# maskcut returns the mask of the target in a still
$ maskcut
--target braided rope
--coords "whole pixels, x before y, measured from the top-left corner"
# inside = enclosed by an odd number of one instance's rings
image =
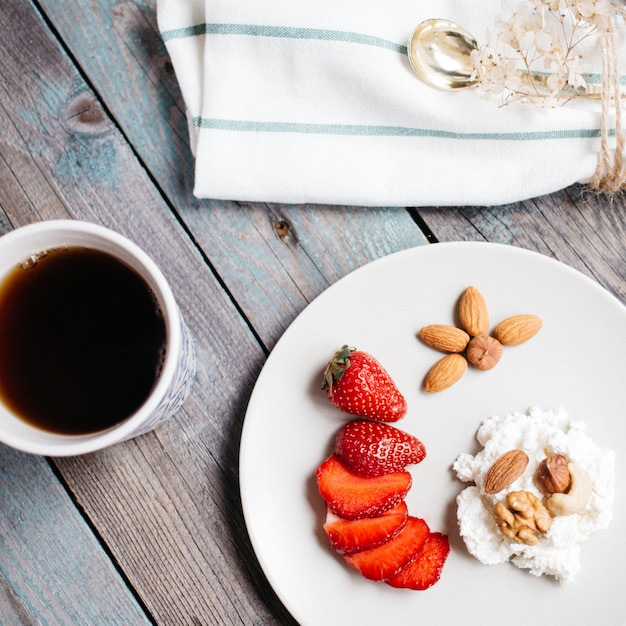
[[[626,169],[624,165],[624,152],[626,148],[626,135],[622,123],[622,98],[620,88],[620,77],[617,46],[613,18],[606,18],[605,23],[606,35],[600,39],[602,66],[602,84],[601,143],[600,154],[597,167],[593,177],[589,184],[591,188],[606,193],[614,193],[626,187]],[[613,108],[615,113],[615,150],[611,153],[609,138],[612,132],[611,120]],[[626,23],[626,9],[620,5],[617,10]]]

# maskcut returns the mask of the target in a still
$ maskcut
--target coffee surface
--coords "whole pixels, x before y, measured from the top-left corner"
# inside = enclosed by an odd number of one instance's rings
[[[102,430],[128,418],[146,399],[157,381],[165,351],[166,331],[163,316],[150,288],[134,270],[107,253],[79,246],[45,252],[15,268],[0,284],[0,400],[22,419],[44,430],[66,434],[81,434]]]

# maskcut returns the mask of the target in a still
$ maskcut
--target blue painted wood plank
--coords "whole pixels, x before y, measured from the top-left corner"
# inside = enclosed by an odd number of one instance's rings
[[[0,24],[0,208],[11,226],[48,218],[71,217],[100,222],[132,238],[154,258],[168,277],[197,344],[198,375],[188,403],[178,415],[156,432],[101,453],[54,461],[80,506],[142,603],[158,624],[224,623],[289,623],[289,616],[272,593],[249,544],[240,509],[237,484],[237,444],[243,408],[264,358],[263,350],[221,283],[217,281],[196,247],[194,239],[185,232],[123,136],[29,0],[7,0]],[[30,551],[27,534],[15,538],[15,549],[29,555],[20,564],[33,560],[32,570],[53,570],[55,561],[62,576],[66,567],[55,552],[53,537],[37,552]],[[7,579],[0,594],[7,607],[22,606],[21,596],[30,590],[18,579]],[[233,345],[245,355],[245,368],[232,358]],[[42,606],[57,592],[40,586]],[[81,582],[67,575],[67,586],[80,594]],[[56,537],[73,535],[53,525],[47,530]],[[64,5],[70,20],[77,5]],[[103,25],[94,21],[89,26],[98,31]],[[105,586],[98,601],[107,602]],[[77,534],[77,543],[90,540]],[[123,79],[125,73],[107,69]],[[117,103],[122,108],[130,106],[127,101]],[[84,54],[94,56],[95,46]]]
[[[126,624],[130,625],[151,624],[150,620],[134,598],[120,575],[44,458],[18,452],[0,444],[0,623],[5,624]]]

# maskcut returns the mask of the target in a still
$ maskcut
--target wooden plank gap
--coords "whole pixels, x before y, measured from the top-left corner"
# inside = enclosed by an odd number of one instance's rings
[[[410,216],[423,233],[429,243],[438,243],[439,241],[435,235],[426,222],[419,213],[418,209],[416,208],[407,207],[407,211]]]

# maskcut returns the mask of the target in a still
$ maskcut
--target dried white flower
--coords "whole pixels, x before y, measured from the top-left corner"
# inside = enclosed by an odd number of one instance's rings
[[[475,74],[479,79],[481,89],[488,95],[501,95],[504,103],[514,100],[547,106],[551,106],[586,94],[586,77],[592,68],[580,50],[582,42],[605,35],[607,22],[617,14],[624,16],[624,8],[619,0],[527,0],[508,12],[497,22],[494,41],[482,46],[472,56]]]

